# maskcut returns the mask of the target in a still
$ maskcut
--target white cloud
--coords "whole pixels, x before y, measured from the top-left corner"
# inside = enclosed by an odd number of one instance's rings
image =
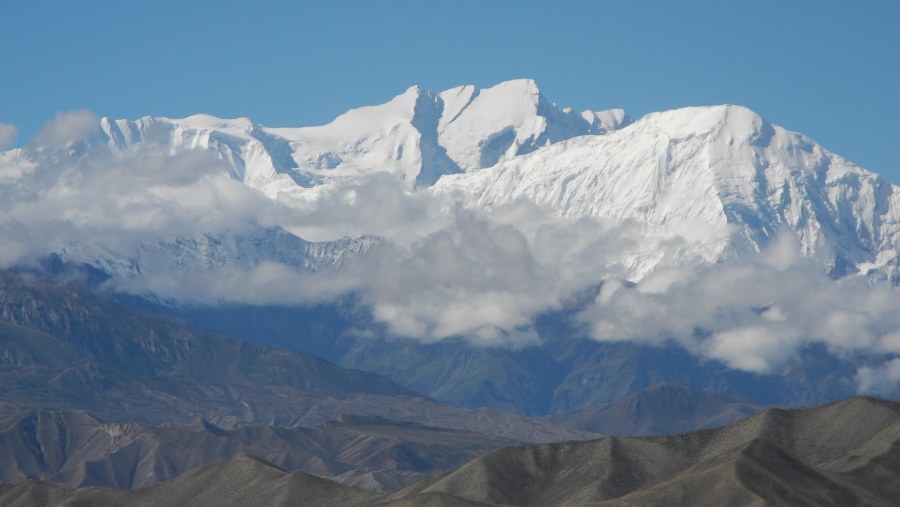
[[[395,178],[387,174],[377,173],[367,177],[333,181],[313,189],[300,196],[280,196],[281,202],[291,209],[291,215],[283,217],[282,225],[301,237],[311,241],[329,240],[345,236],[372,235],[384,236],[401,245],[405,246],[452,223],[452,213],[444,207],[447,202],[424,192],[414,192],[407,189]]]
[[[596,301],[582,312],[581,317],[590,327],[593,338],[604,341],[633,341],[655,344],[673,341],[700,356],[719,360],[734,368],[759,373],[774,372],[798,351],[811,344],[822,344],[836,355],[869,354],[900,349],[895,333],[900,327],[900,291],[887,286],[870,286],[863,280],[836,281],[828,278],[816,262],[799,255],[799,247],[788,238],[775,241],[772,252],[764,250],[758,257],[677,269],[669,268],[640,281],[634,289],[602,290]]]
[[[5,204],[0,210],[0,239],[3,243],[0,265],[8,266],[29,258],[41,257],[71,244],[81,243],[128,256],[139,242],[184,235],[243,230],[252,224],[273,220],[278,213],[278,206],[255,190],[229,178],[223,162],[206,152],[190,152],[171,156],[154,149],[130,154],[121,158],[97,157],[92,160],[59,160],[41,164],[12,178],[0,180],[0,199]]]
[[[708,355],[713,358],[721,360],[728,365],[736,369],[758,373],[770,373],[773,367],[786,359],[792,348],[796,346],[796,338],[782,334],[777,330],[763,326],[755,325],[717,332],[708,340]]]
[[[18,132],[18,128],[12,124],[8,124],[0,123],[0,151],[4,150],[11,146]]]
[[[484,344],[508,344],[522,339],[533,340],[535,335],[522,329],[528,327],[537,312],[557,305],[559,301],[558,287],[550,271],[536,261],[531,253],[527,239],[521,232],[511,226],[494,224],[462,212],[452,226],[422,238],[405,251],[397,250],[382,253],[374,264],[366,263],[359,281],[365,302],[372,306],[375,316],[388,324],[393,332],[430,341],[451,336],[463,336]]]
[[[82,139],[95,131],[99,128],[99,119],[93,112],[85,110],[78,110],[69,112],[58,113],[54,118],[45,124],[40,132],[35,136],[33,143],[39,147],[63,146]]]
[[[117,280],[112,287],[125,292],[149,292],[164,296],[177,296],[179,302],[188,304],[235,303],[257,305],[280,304],[301,304],[331,301],[355,289],[352,279],[340,277],[326,277],[298,270],[294,267],[274,262],[263,262],[254,266],[242,266],[228,265],[204,271],[174,272],[159,274],[139,280]]]
[[[858,370],[856,378],[859,392],[869,394],[883,396],[896,396],[900,387],[900,358],[895,358],[876,367],[863,367]]]
[[[878,340],[878,350],[889,353],[900,354],[900,328],[889,331],[880,336]]]

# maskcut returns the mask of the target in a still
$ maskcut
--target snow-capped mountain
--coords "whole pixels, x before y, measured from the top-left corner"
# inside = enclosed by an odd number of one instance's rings
[[[574,112],[559,108],[544,97],[532,80],[521,79],[482,89],[469,85],[438,93],[414,86],[385,104],[351,110],[325,126],[294,128],[266,128],[246,118],[222,119],[200,114],[181,119],[146,117],[136,120],[101,118],[95,131],[60,146],[33,146],[0,154],[0,176],[7,176],[12,183],[43,165],[90,166],[98,161],[108,165],[120,160],[138,159],[150,151],[173,155],[195,152],[213,153],[232,178],[276,201],[285,194],[302,200],[315,199],[315,187],[380,173],[396,176],[407,190],[431,185],[443,175],[477,170],[556,141],[583,134],[603,134],[621,127],[632,121],[620,110]],[[170,271],[199,271],[230,265],[247,266],[262,262],[278,262],[302,269],[341,264],[343,258],[368,251],[377,240],[372,237],[309,243],[276,226],[267,225],[252,231],[240,226],[227,233],[202,231],[141,242],[128,253],[114,252],[89,242],[60,240],[57,251],[65,260],[88,263],[118,278],[132,278]]]
[[[602,134],[624,126],[631,121],[621,110],[575,112],[560,108],[545,98],[531,79],[507,81],[485,90],[469,85],[438,93],[414,86],[385,104],[351,110],[324,126],[293,128],[269,128],[258,125],[246,118],[227,120],[205,115],[197,115],[182,119],[147,117],[134,121],[101,118],[101,129],[89,141],[95,148],[105,146],[114,154],[150,145],[164,146],[174,153],[198,149],[212,150],[229,165],[233,177],[273,198],[280,193],[315,186],[336,178],[349,178],[379,172],[392,174],[405,181],[408,187],[432,185],[440,176],[488,167],[503,159],[530,152],[544,145],[584,134]]]
[[[647,235],[664,239],[678,236],[689,241],[685,259],[712,261],[762,249],[784,227],[795,232],[805,255],[820,257],[832,275],[838,278],[852,273],[891,277],[896,285],[900,280],[900,188],[820,147],[808,138],[771,124],[747,108],[738,105],[688,108],[650,114],[624,129],[602,136],[581,136],[524,155],[502,161],[488,171],[443,177],[434,190],[460,195],[473,207],[492,208],[524,197],[562,217],[592,216],[619,222],[629,220],[639,223]],[[635,279],[644,276],[669,252],[659,248],[645,252],[633,263]]]
[[[630,120],[621,109],[595,112],[588,111],[578,114],[569,109],[560,109],[542,95],[533,80],[515,80],[482,90],[470,85],[451,89],[438,94],[444,106],[438,125],[438,140],[452,160],[466,172],[492,166],[500,161],[531,152],[542,146],[581,135],[606,133],[628,124]]]
[[[576,112],[560,108],[543,96],[533,81],[524,78],[483,89],[468,85],[437,93],[414,86],[385,104],[351,110],[323,127],[267,128],[244,118],[225,120],[201,114],[182,119],[146,117],[134,121],[103,118],[95,131],[72,145],[18,149],[0,154],[0,181],[13,182],[44,164],[126,158],[151,148],[174,154],[198,151],[213,154],[223,161],[229,176],[277,202],[285,195],[309,200],[321,188],[378,173],[394,175],[408,193],[414,189],[441,197],[452,196],[475,209],[491,209],[524,197],[562,218],[592,217],[615,222],[630,221],[639,224],[648,240],[620,258],[627,278],[640,279],[662,262],[677,263],[710,262],[760,250],[784,227],[796,233],[805,255],[819,257],[835,278],[855,273],[900,282],[900,189],[824,149],[805,137],[771,124],[744,107],[730,106],[688,108],[650,114],[634,122],[620,110]],[[340,264],[343,246],[363,253],[374,240],[327,242],[316,247],[329,259],[309,259],[310,244],[270,223],[253,232],[241,229],[236,239],[202,231],[141,244],[128,259],[85,244],[66,244],[62,253],[72,259],[97,265],[117,276],[176,269],[202,270],[231,263],[241,265],[268,260],[305,268],[318,264]]]
[[[265,339],[323,355],[346,366],[382,372],[448,402],[541,411],[593,401],[604,402],[659,381],[692,378],[708,387],[771,394],[770,401],[825,400],[837,392],[896,393],[900,348],[900,188],[741,106],[684,107],[631,120],[620,110],[574,112],[551,104],[530,80],[519,80],[480,90],[469,85],[437,93],[413,87],[385,104],[352,110],[321,127],[267,128],[246,119],[226,120],[200,115],[179,119],[145,117],[135,121],[80,117],[55,129],[69,134],[68,123],[93,126],[65,143],[32,145],[0,154],[0,268],[41,259],[50,273],[76,274],[191,316],[198,325],[239,321],[246,338]]]

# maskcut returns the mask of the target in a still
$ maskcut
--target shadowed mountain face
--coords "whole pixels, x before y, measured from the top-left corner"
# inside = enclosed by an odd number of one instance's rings
[[[345,369],[309,355],[246,343],[207,333],[202,333],[159,319],[147,317],[69,285],[57,285],[16,273],[0,273],[0,384],[5,402],[42,408],[87,410],[109,420],[159,422],[200,417],[226,424],[237,421],[285,424],[301,415],[318,401],[334,396],[387,396],[416,397],[414,393],[373,374]]]
[[[859,397],[805,410],[768,409],[738,423],[723,428],[661,437],[604,438],[597,440],[500,449],[472,461],[454,471],[388,494],[375,495],[296,472],[292,473],[243,455],[183,475],[175,480],[147,489],[126,492],[99,488],[72,490],[37,482],[0,486],[0,503],[7,505],[29,505],[39,502],[61,503],[78,501],[98,505],[125,503],[131,505],[174,504],[200,506],[253,504],[290,505],[303,498],[305,505],[379,505],[402,506],[510,505],[523,506],[568,505],[618,506],[771,505],[836,506],[858,505],[891,506],[900,498],[900,403]]]
[[[344,367],[374,372],[414,391],[423,393],[442,403],[467,407],[484,407],[538,416],[566,413],[585,406],[613,403],[659,383],[679,383],[727,397],[741,397],[761,405],[809,405],[832,401],[857,394],[858,386],[852,380],[857,369],[852,362],[830,355],[824,347],[811,345],[789,359],[782,369],[765,375],[735,370],[718,361],[700,359],[675,346],[655,346],[626,342],[599,342],[588,337],[587,331],[578,325],[575,316],[582,308],[580,301],[558,312],[550,312],[536,320],[540,344],[516,349],[472,346],[463,340],[448,339],[434,344],[392,337],[366,313],[352,308],[347,302],[299,308],[234,306],[230,307],[166,308],[130,301],[148,311],[187,321],[200,328],[231,335],[252,342],[263,342],[320,356]],[[659,431],[674,431],[671,427]]]
[[[141,422],[153,424],[202,418],[225,428],[238,423],[260,423],[286,427],[314,426],[343,414],[371,415],[481,433],[511,440],[531,442],[592,438],[593,433],[560,427],[548,422],[487,410],[475,411],[443,406],[374,374],[342,368],[307,354],[243,342],[218,335],[197,331],[159,318],[148,317],[72,285],[50,283],[28,275],[0,271],[0,395],[2,402],[13,407],[52,410],[84,410],[110,422]]]
[[[683,380],[703,384],[689,364],[681,370],[674,360],[667,369],[646,367],[664,359],[664,350],[651,357],[632,351],[598,351],[579,344],[554,346],[557,357],[536,350],[475,349],[448,343],[426,346],[409,341],[387,342],[380,349],[350,347],[345,357],[353,364],[404,377],[418,372],[414,385],[458,403],[518,409],[526,402],[540,414],[550,399],[567,400],[559,408],[595,401],[584,409],[540,421],[483,409],[474,413],[433,403],[376,375],[338,367],[306,354],[241,342],[209,333],[203,333],[128,309],[75,286],[49,283],[30,276],[0,273],[0,384],[3,401],[22,407],[50,410],[84,410],[108,421],[157,423],[203,418],[225,428],[238,422],[310,427],[348,413],[370,415],[480,433],[527,443],[590,438],[596,434],[660,434],[725,424],[751,412],[748,406],[737,406],[729,413],[730,398],[678,389],[647,391],[628,407],[595,402],[619,399],[667,377],[653,376],[666,371]],[[295,340],[323,340],[322,333],[334,333],[332,346],[338,350],[348,342],[339,330],[326,326],[322,332],[309,323],[295,331]],[[559,372],[562,363],[579,365],[561,379]],[[618,345],[592,344],[615,349]]]

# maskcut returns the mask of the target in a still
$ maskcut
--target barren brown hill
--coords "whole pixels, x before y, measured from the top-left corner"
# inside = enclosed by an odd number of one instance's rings
[[[252,454],[288,470],[302,471],[366,489],[390,490],[410,484],[435,473],[451,470],[484,453],[516,442],[475,433],[430,427],[415,423],[392,421],[372,416],[348,416],[311,428],[279,428],[261,425],[244,425],[229,429],[218,428],[202,420],[186,423],[155,426],[139,423],[107,423],[83,412],[52,412],[28,410],[0,419],[0,480],[15,482],[33,479],[41,479],[76,487],[101,486],[129,489],[150,486],[173,478],[190,470],[244,453]]]
[[[102,488],[68,489],[54,484],[35,482],[14,485],[6,484],[0,485],[0,505],[12,507],[42,505],[141,506],[215,506],[280,505],[329,506],[344,505],[349,507],[372,505],[375,495],[301,472],[290,473],[260,459],[246,455],[238,455],[226,461],[194,470],[168,482],[153,487],[137,490],[121,490]]]
[[[172,504],[198,506],[259,505],[308,505],[463,506],[496,505],[535,506],[580,505],[603,506],[703,506],[707,505],[896,506],[900,497],[900,404],[866,397],[856,397],[827,405],[801,410],[769,409],[725,428],[659,437],[605,438],[587,442],[572,442],[500,449],[472,461],[454,471],[388,494],[372,494],[299,473],[290,473],[244,455],[191,472],[159,486],[135,491],[94,488],[73,490],[36,482],[0,486],[0,504],[13,506],[46,503],[82,502],[94,505],[153,505]]]
[[[441,493],[479,502],[527,506],[603,504],[614,505],[897,505],[900,487],[900,404],[866,397],[857,397],[805,410],[769,409],[725,428],[659,437],[610,437],[588,442],[573,442],[501,449],[485,455],[442,477],[413,486],[391,496],[398,499],[426,493]]]

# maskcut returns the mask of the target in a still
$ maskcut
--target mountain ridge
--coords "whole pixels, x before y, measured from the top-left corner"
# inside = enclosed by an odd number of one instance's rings
[[[482,90],[469,85],[438,92],[413,86],[384,104],[360,107],[342,114],[324,126],[264,128],[247,118],[221,119],[203,113],[184,118],[146,117],[136,121],[100,119],[100,142],[115,151],[125,151],[145,141],[169,144],[176,150],[188,147],[205,147],[216,151],[229,163],[233,176],[271,197],[282,191],[291,191],[290,181],[302,187],[315,186],[334,176],[360,175],[367,171],[388,171],[413,186],[417,183],[431,185],[442,175],[478,169],[492,165],[510,148],[510,157],[529,152],[541,146],[577,135],[605,133],[628,124],[631,120],[620,110],[577,113],[559,108],[542,95],[533,80],[524,79],[504,82]],[[452,97],[465,92],[465,102],[461,107]]]
[[[575,218],[590,216],[617,221],[635,220],[658,246],[675,235],[684,234],[700,262],[711,262],[746,251],[757,252],[773,241],[780,229],[786,226],[797,233],[804,255],[825,255],[826,268],[837,278],[859,271],[884,269],[884,275],[897,284],[900,262],[900,189],[874,173],[868,172],[821,148],[806,137],[773,125],[743,106],[725,105],[686,108],[648,114],[625,128],[602,136],[576,137],[523,156],[503,162],[488,171],[446,177],[438,183],[435,190],[460,195],[471,207],[492,209],[523,197],[561,216]],[[656,267],[665,250],[639,261],[625,277],[637,281]],[[690,233],[690,228],[700,224],[709,230]],[[690,265],[690,256],[679,261]]]
[[[261,425],[237,425],[224,429],[201,419],[190,422],[171,422],[158,425],[139,423],[107,423],[83,411],[62,411],[23,410],[0,418],[0,481],[48,480],[71,487],[101,486],[128,489],[145,487],[169,480],[199,467],[244,453],[250,453],[282,468],[305,472],[368,490],[391,490],[413,483],[431,474],[447,471],[487,451],[520,442],[469,432],[452,430],[370,416],[342,416],[311,428],[283,428]]]
[[[342,368],[317,357],[288,350],[244,342],[136,312],[75,285],[46,281],[32,274],[0,272],[0,380],[2,405],[48,410],[86,410],[110,422],[139,422],[155,424],[201,418],[226,428],[237,423],[262,423],[281,427],[314,426],[343,414],[369,415],[489,434],[493,437],[524,441],[550,441],[562,438],[589,438],[593,433],[490,410],[470,410],[442,405],[373,373]]]
[[[897,497],[900,456],[900,404],[866,397],[854,397],[827,405],[796,410],[769,409],[724,428],[656,437],[608,437],[596,440],[499,449],[446,473],[386,494],[368,493],[298,472],[289,473],[265,461],[244,454],[185,474],[174,480],[144,490],[68,489],[46,483],[0,484],[0,501],[10,505],[30,505],[38,498],[52,498],[56,502],[80,500],[97,505],[110,505],[125,501],[132,505],[151,505],[163,502],[198,506],[244,504],[250,498],[281,506],[297,499],[285,495],[286,488],[312,505],[457,506],[513,505],[522,507],[544,505],[665,505],[672,506],[705,505],[893,505]]]

